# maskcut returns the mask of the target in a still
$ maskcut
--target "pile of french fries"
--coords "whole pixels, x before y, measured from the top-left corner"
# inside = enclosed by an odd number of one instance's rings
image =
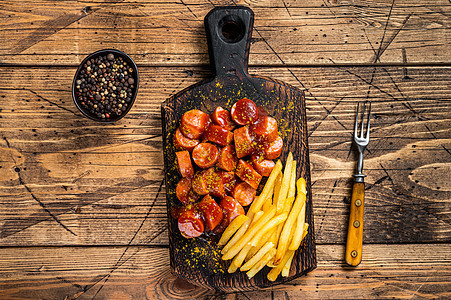
[[[290,151],[284,169],[280,160],[276,164],[269,177],[260,195],[255,198],[246,215],[237,216],[224,231],[217,246],[224,246],[221,252],[223,260],[232,260],[228,272],[233,273],[239,269],[246,272],[249,279],[259,272],[265,265],[272,268],[266,277],[271,281],[275,281],[281,272],[284,277],[288,276],[295,251],[299,248],[308,231],[308,226],[305,222],[306,183],[304,178],[299,178],[296,182],[296,163]]]

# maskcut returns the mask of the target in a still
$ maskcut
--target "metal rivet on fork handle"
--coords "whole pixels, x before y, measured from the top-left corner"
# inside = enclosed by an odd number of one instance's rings
[[[360,226],[360,223],[357,219],[356,221],[354,221],[353,225],[356,229],[357,228]]]
[[[355,204],[358,208],[359,207],[362,205],[362,201],[359,199],[358,198],[355,202]]]
[[[351,253],[351,255],[354,259],[357,255],[357,251],[353,250]]]

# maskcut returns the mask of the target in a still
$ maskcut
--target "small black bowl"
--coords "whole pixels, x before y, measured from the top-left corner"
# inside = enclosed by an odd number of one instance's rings
[[[76,106],[83,115],[95,121],[106,123],[112,123],[117,121],[123,118],[130,110],[133,105],[136,98],[138,92],[139,80],[139,76],[138,69],[132,58],[125,53],[121,51],[113,49],[103,49],[95,52],[87,56],[81,63],[76,72],[73,80],[72,89],[72,94],[73,100]],[[127,108],[122,111],[120,115],[115,114],[108,118],[107,117],[103,118],[99,117],[88,110],[89,109],[80,103],[82,102],[78,98],[78,92],[76,86],[77,86],[76,82],[79,78],[80,73],[84,67],[88,60],[102,56],[106,56],[111,53],[116,57],[121,57],[128,64],[126,65],[133,69],[133,76],[134,81],[132,90],[130,100],[127,104]]]

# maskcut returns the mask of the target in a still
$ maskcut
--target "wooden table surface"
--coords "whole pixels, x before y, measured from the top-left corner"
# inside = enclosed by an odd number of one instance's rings
[[[53,1],[49,0],[21,1],[0,1],[0,244],[0,299],[209,299],[391,298],[430,299],[451,297],[451,29],[451,5],[449,0],[297,0],[256,1],[213,0]],[[188,285],[170,274],[166,206],[164,192],[160,104],[176,92],[200,80],[211,77],[203,21],[204,17],[214,6],[246,4],[255,11],[255,25],[248,72],[278,79],[305,90],[306,95],[318,268],[307,275],[271,289],[225,294]],[[71,83],[78,64],[88,53],[105,48],[116,48],[130,54],[139,67],[141,78],[139,95],[130,113],[114,125],[100,124],[83,117],[74,105],[71,96]],[[351,141],[356,102],[366,99],[372,100],[373,117],[370,143],[365,154],[366,196],[363,262],[355,269],[343,263],[352,179],[356,156]]]

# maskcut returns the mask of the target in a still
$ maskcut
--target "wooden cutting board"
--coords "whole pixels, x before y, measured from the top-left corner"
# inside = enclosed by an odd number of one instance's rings
[[[218,289],[226,292],[252,289],[274,285],[296,278],[316,268],[316,256],[312,210],[310,171],[307,137],[306,114],[304,94],[301,90],[277,80],[248,74],[248,61],[254,14],[248,7],[218,7],[209,12],[205,19],[205,24],[211,63],[215,77],[189,87],[162,103],[164,157],[169,229],[170,255],[171,268],[174,274],[196,285]],[[218,237],[212,236],[189,239],[182,237],[178,229],[177,221],[171,217],[170,210],[175,205],[180,205],[175,193],[176,186],[181,177],[177,170],[175,151],[172,140],[176,129],[184,112],[193,109],[198,109],[210,114],[219,105],[229,110],[233,104],[241,98],[248,98],[254,101],[257,105],[262,106],[278,121],[279,133],[283,138],[284,146],[281,158],[284,163],[290,150],[298,162],[297,177],[304,177],[307,182],[307,193],[306,220],[309,225],[309,232],[302,245],[295,255],[289,277],[284,278],[280,277],[274,282],[267,281],[266,276],[270,269],[266,267],[253,278],[249,280],[244,272],[226,273],[231,261],[222,261],[219,249],[216,245]]]

